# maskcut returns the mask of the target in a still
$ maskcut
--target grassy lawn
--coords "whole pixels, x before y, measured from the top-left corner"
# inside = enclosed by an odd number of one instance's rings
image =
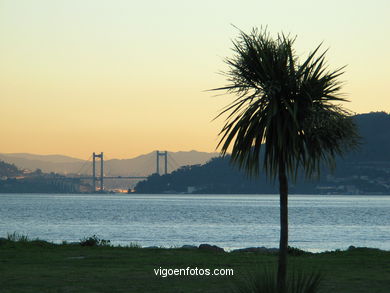
[[[17,292],[105,292],[109,293],[120,292],[231,292],[235,281],[267,266],[276,265],[277,255],[262,253],[225,253],[190,249],[145,249],[102,246],[98,247],[83,247],[79,245],[56,245],[41,241],[16,242],[3,240],[0,244],[0,293]],[[289,263],[291,268],[304,268],[308,271],[319,270],[324,273],[323,292],[342,293],[390,293],[390,252],[359,248],[354,250],[316,254],[307,254],[299,256],[290,256]],[[234,268],[234,276],[169,276],[165,278],[155,275],[154,270],[161,268],[177,269],[190,267],[202,269]]]

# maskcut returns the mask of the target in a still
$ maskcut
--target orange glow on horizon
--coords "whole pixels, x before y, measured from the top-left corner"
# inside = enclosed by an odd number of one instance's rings
[[[390,28],[389,1],[381,0],[370,3],[357,3],[351,0],[341,2],[332,0],[320,6],[308,0],[300,0],[293,3],[263,3],[250,0],[237,1],[229,0],[186,2],[177,0],[145,3],[120,0],[114,2],[104,1],[0,0],[0,35],[2,42],[0,49],[0,92],[1,98],[0,117],[1,153],[63,154],[85,159],[94,151],[107,153],[112,158],[130,158],[156,150],[182,151],[191,150],[214,152],[218,141],[217,135],[223,124],[223,119],[211,121],[232,98],[228,96],[216,96],[205,90],[226,85],[225,77],[217,73],[226,69],[223,58],[231,55],[231,42],[239,33],[232,23],[246,32],[253,26],[267,25],[271,33],[290,32],[297,35],[296,49],[305,56],[322,41],[324,49],[330,47],[327,55],[330,70],[347,64],[346,73],[342,78],[346,83],[343,90],[351,102],[345,106],[357,113],[376,111],[390,111],[387,85],[388,79],[390,40],[383,35],[384,28]]]

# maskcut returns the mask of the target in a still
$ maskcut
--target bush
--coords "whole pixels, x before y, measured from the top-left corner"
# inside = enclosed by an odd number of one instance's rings
[[[278,293],[277,286],[276,272],[273,270],[264,269],[266,270],[249,275],[245,280],[238,281],[233,292],[236,293]],[[294,271],[288,276],[287,281],[287,293],[315,293],[319,292],[320,286],[323,278],[321,273],[317,272],[311,272],[309,273],[301,271]]]
[[[22,242],[24,243],[30,241],[28,237],[29,236],[19,234],[15,232],[14,233],[10,234],[12,233],[7,233],[7,239],[8,241],[17,242]]]
[[[80,240],[80,245],[83,246],[110,246],[110,240],[107,240],[101,239],[95,235],[92,236],[87,238],[85,238]]]
[[[249,274],[246,279],[237,281],[235,290],[232,291],[235,293],[277,293],[277,285],[275,275],[272,271],[265,269],[264,271],[255,273],[253,274]]]
[[[322,274],[319,272],[312,272],[308,273],[301,271],[296,271],[298,272],[293,272],[293,273],[287,282],[288,290],[289,293],[314,293],[319,292],[320,286],[322,282],[323,278]]]
[[[130,242],[130,244],[125,247],[132,248],[141,248],[143,247],[139,244],[135,242]]]
[[[292,256],[301,256],[305,254],[312,254],[309,252],[307,252],[298,248],[294,247],[288,246],[288,254]]]

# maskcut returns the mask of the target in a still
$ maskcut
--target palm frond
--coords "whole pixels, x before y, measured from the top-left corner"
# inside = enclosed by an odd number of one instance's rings
[[[319,173],[321,162],[333,167],[335,157],[358,145],[358,137],[355,126],[350,117],[350,113],[334,103],[347,101],[340,93],[342,84],[338,79],[343,73],[344,67],[332,71],[328,70],[325,59],[327,50],[319,54],[322,43],[301,63],[292,47],[296,39],[282,34],[273,39],[265,29],[253,29],[248,35],[240,30],[240,36],[233,44],[233,56],[225,60],[230,69],[226,74],[229,84],[211,90],[216,91],[223,91],[237,96],[235,100],[223,109],[216,118],[227,115],[225,123],[219,134],[220,138],[218,145],[224,155],[231,151],[231,160],[252,175],[257,175],[262,166],[271,178],[275,178],[281,160],[285,162],[286,170],[294,177],[298,168],[303,168],[307,176]]]

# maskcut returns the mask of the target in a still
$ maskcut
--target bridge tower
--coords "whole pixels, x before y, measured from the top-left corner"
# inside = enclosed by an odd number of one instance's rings
[[[164,157],[164,174],[167,174],[167,158],[168,152],[166,151],[156,151],[156,172],[159,176],[160,174],[160,157]]]
[[[96,183],[97,179],[96,174],[96,158],[99,158],[100,160],[100,179],[99,177],[100,185],[100,191],[102,192],[104,189],[103,180],[104,182],[104,159],[103,152],[102,152],[99,154],[95,154],[95,152],[93,152],[93,168],[92,172],[93,188],[94,193],[96,190]]]

